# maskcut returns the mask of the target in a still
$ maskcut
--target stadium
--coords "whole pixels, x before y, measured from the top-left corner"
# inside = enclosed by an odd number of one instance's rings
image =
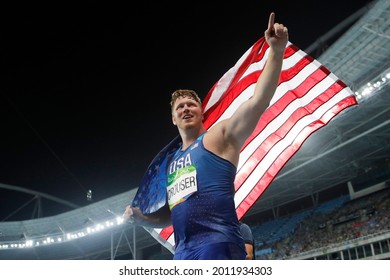
[[[252,228],[256,243],[256,258],[266,260],[348,260],[390,260],[390,2],[386,0],[377,0],[353,14],[310,46],[306,51],[312,53],[321,49],[325,43],[342,30],[342,35],[315,58],[343,81],[355,92],[359,104],[334,118],[328,125],[309,137],[273,181],[271,185],[250,210],[243,219]],[[124,209],[136,194],[136,188],[83,207],[78,207],[67,201],[53,196],[24,188],[0,183],[0,188],[37,197],[71,209],[58,215],[19,221],[8,220],[6,216],[0,223],[0,260],[102,260],[131,259],[138,260],[171,259],[173,254],[159,243],[146,229],[124,222],[121,218]],[[20,205],[17,211],[23,211],[24,206]],[[40,211],[38,203],[35,210]]]

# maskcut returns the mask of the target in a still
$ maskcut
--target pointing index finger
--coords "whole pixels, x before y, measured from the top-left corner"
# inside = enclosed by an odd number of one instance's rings
[[[274,25],[275,15],[275,14],[273,11],[270,15],[268,25],[268,29],[272,29]]]

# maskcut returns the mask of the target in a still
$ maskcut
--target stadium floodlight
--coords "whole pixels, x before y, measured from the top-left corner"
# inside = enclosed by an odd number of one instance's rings
[[[371,96],[380,89],[384,86],[389,83],[390,79],[390,68],[383,72],[372,80],[355,92],[356,97],[359,101],[367,98]]]
[[[22,249],[55,244],[71,241],[77,239],[86,237],[92,234],[94,234],[113,228],[121,226],[124,222],[124,219],[121,217],[117,217],[114,219],[108,220],[98,223],[92,227],[91,226],[70,232],[59,234],[48,235],[35,237],[27,240],[11,241],[6,241],[0,242],[0,250],[15,249]]]

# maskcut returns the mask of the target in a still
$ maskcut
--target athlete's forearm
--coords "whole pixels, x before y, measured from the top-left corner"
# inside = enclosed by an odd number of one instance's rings
[[[270,49],[267,61],[265,67],[256,84],[254,95],[254,97],[258,102],[262,106],[268,107],[271,100],[277,88],[280,77],[282,67],[283,59],[284,52],[275,52],[274,50]]]

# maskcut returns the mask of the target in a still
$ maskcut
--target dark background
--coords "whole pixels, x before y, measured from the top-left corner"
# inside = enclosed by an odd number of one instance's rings
[[[171,92],[179,88],[192,88],[203,98],[218,80],[265,31],[270,11],[276,12],[276,21],[283,23],[289,28],[290,41],[303,50],[370,1],[366,0],[343,1],[217,1],[208,3],[181,1],[177,3],[154,1],[145,1],[141,4],[119,4],[114,1],[81,1],[77,3],[25,4],[19,2],[2,9],[1,29],[0,160],[0,183],[17,186],[58,197],[82,206],[137,187],[150,161],[178,132],[171,122],[169,102]],[[32,212],[18,211],[30,203],[33,196],[0,188],[0,220],[26,219]],[[43,207],[45,216],[68,210],[61,205],[46,203]],[[331,40],[311,54],[316,58]],[[87,190],[92,190],[92,200],[87,199]]]

